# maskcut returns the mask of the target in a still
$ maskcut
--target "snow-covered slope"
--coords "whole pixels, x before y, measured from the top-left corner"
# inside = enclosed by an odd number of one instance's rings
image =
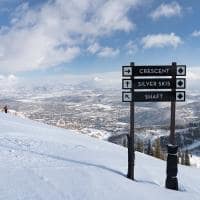
[[[164,188],[166,163],[151,157],[138,153],[136,155],[136,169],[135,171],[136,181],[132,181],[126,178],[127,166],[127,149],[104,141],[100,141],[74,132],[37,123],[26,119],[22,119],[1,113],[0,114],[0,200],[83,200],[100,200],[104,199],[115,200],[127,199],[142,200],[153,200],[157,199],[168,200],[175,200],[179,199],[186,200],[199,200],[200,196],[200,173],[199,169],[187,167],[179,166],[179,179],[180,191],[176,191],[168,190]]]

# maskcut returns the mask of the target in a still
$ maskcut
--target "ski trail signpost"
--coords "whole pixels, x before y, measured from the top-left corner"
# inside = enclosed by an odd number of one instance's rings
[[[177,65],[174,61],[171,65],[155,65],[135,66],[133,62],[128,66],[122,66],[122,90],[122,102],[130,102],[130,132],[128,136],[128,170],[127,177],[134,180],[134,167],[135,159],[134,136],[134,112],[135,102],[171,102],[171,113],[170,128],[169,143],[167,147],[168,152],[167,163],[167,169],[166,188],[178,190],[177,169],[177,154],[178,146],[176,145],[175,134],[175,118],[176,102],[185,102],[185,95],[186,81],[184,77],[186,74],[186,65]]]

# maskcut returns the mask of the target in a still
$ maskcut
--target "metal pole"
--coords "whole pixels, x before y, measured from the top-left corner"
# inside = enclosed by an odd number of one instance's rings
[[[174,61],[172,64],[172,90],[171,109],[171,115],[170,130],[169,143],[167,147],[168,154],[167,159],[167,173],[166,184],[166,188],[176,190],[178,190],[178,178],[177,180],[178,166],[177,168],[178,160],[177,156],[178,146],[176,145],[175,132],[175,120],[176,102],[176,64]]]
[[[130,132],[128,136],[128,172],[127,177],[130,179],[134,180],[134,171],[135,159],[135,155],[134,138],[134,111],[135,109],[134,102],[130,102]],[[132,90],[131,88],[132,95],[132,99],[134,96],[134,88],[132,83]],[[132,75],[131,79],[133,80],[134,79],[134,75],[132,70]],[[134,63],[130,63],[130,66],[134,67]]]
[[[171,116],[170,131],[169,143],[173,145],[177,144],[176,143],[175,136],[175,118],[176,102],[176,98],[175,100],[176,96],[176,62],[173,62],[172,65],[172,93],[173,97],[171,103]]]

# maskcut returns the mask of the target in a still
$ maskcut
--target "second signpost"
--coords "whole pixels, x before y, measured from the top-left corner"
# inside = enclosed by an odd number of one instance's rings
[[[175,78],[178,76],[186,76],[186,65],[177,65],[174,61],[171,65],[155,65],[135,66],[133,62],[128,66],[122,66],[122,76],[124,77],[122,80],[122,102],[130,102],[130,132],[128,136],[128,172],[127,177],[134,180],[134,167],[135,159],[134,136],[134,113],[135,115],[134,106],[134,102],[171,102],[171,117],[170,130],[169,143],[167,146],[168,151],[167,164],[167,170],[166,187],[170,189],[178,190],[177,169],[177,148],[175,137],[175,118],[176,102],[181,102],[185,101],[185,78]]]

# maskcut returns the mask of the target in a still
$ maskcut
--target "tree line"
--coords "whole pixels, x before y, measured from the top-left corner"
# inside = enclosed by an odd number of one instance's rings
[[[146,154],[160,159],[165,160],[167,159],[167,152],[163,151],[160,144],[160,138],[158,138],[153,142],[150,141],[152,140],[149,140],[147,145],[146,146],[142,140],[136,140],[136,146],[135,150]],[[181,149],[178,153],[178,163],[184,165],[190,166],[190,154],[188,150],[182,151]]]

